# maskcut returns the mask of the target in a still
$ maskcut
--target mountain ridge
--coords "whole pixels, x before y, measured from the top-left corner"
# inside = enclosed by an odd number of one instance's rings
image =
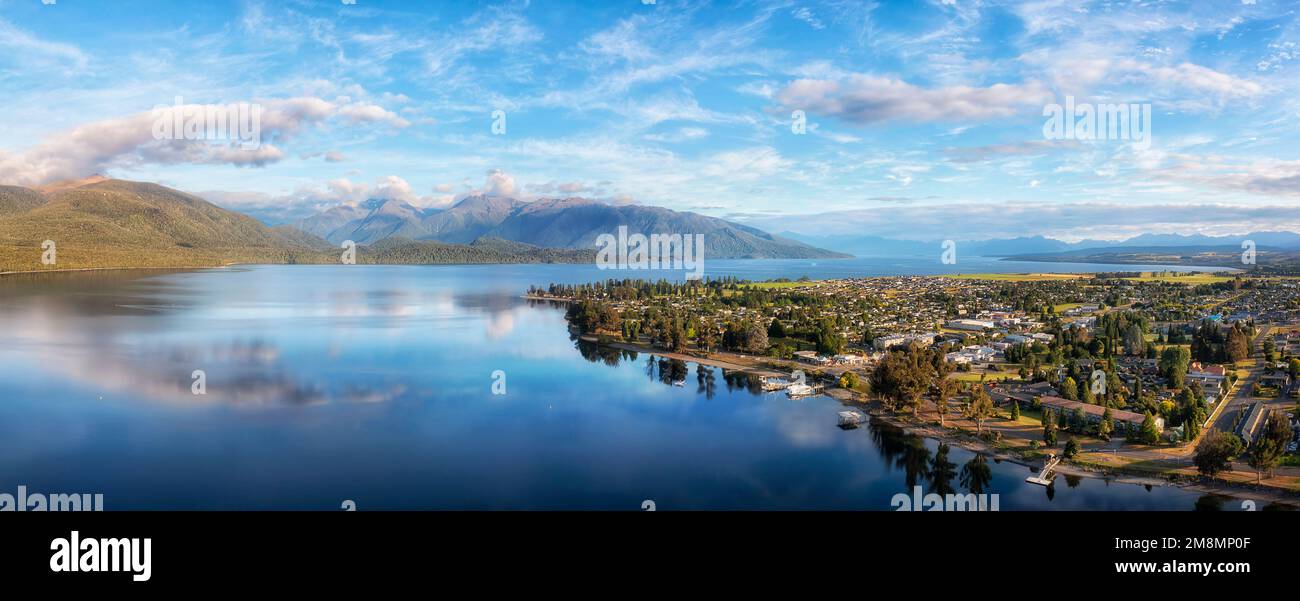
[[[90,178],[48,188],[50,192],[11,186],[0,186],[0,273],[109,268],[192,268],[247,263],[340,263],[342,252],[337,245],[292,226],[270,227],[248,215],[222,208],[194,195],[152,183],[98,178]],[[387,238],[381,246],[357,245],[357,263],[421,264],[591,262],[595,252],[543,249],[528,246],[485,243],[476,246],[419,242],[397,236]],[[43,261],[46,240],[54,242],[54,264],[46,265]]]
[[[850,256],[773,235],[755,228],[700,214],[644,205],[613,205],[580,197],[546,198],[528,201],[503,196],[473,195],[446,209],[421,209],[396,200],[373,202],[362,217],[357,207],[342,209],[335,207],[293,223],[294,227],[336,243],[351,240],[360,244],[371,244],[392,237],[403,237],[417,241],[468,244],[485,237],[522,243],[541,248],[580,250],[594,248],[597,237],[626,226],[630,233],[652,234],[674,233],[703,235],[705,256],[713,259],[768,258],[846,258]]]
[[[1121,240],[1100,240],[1086,239],[1071,243],[1040,235],[979,240],[956,240],[959,254],[993,257],[1009,257],[1018,255],[1056,253],[1136,247],[1165,248],[1236,245],[1239,250],[1242,241],[1251,240],[1257,245],[1289,250],[1300,249],[1300,233],[1285,231],[1260,231],[1239,235],[1211,236],[1200,234],[1161,234],[1143,233]],[[849,235],[815,236],[786,231],[781,236],[820,247],[861,256],[926,256],[941,252],[942,241],[927,241],[896,239],[870,235],[857,236]]]

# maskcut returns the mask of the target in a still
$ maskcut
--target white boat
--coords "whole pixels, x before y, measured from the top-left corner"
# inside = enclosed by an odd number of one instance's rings
[[[855,411],[842,411],[838,413],[840,427],[846,429],[850,429],[858,427],[864,420],[864,418],[862,414]]]
[[[780,378],[765,378],[762,383],[761,390],[768,392],[787,389],[792,383],[791,381]]]
[[[788,397],[793,399],[816,395],[820,390],[810,385],[802,384],[792,384],[786,389]]]

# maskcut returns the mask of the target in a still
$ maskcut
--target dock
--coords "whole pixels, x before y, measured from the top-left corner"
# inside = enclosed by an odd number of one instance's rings
[[[1050,486],[1052,482],[1051,476],[1054,476],[1054,469],[1061,460],[1053,454],[1038,475],[1025,478],[1027,482],[1046,486]]]

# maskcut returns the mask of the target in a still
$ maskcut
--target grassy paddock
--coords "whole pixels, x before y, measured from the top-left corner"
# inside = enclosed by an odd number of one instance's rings
[[[746,285],[748,286],[760,289],[785,289],[809,286],[818,282],[816,281],[808,281],[804,282],[794,281],[789,282],[757,282]]]
[[[1176,283],[1190,285],[1195,285],[1210,284],[1231,281],[1233,278],[1229,276],[1225,276],[1208,273],[1190,273],[1186,275],[1156,275],[1150,272],[1143,272],[1140,276],[1132,278],[1123,278],[1131,281]]]

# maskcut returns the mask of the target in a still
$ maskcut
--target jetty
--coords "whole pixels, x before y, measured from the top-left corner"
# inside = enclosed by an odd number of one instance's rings
[[[1060,461],[1053,452],[1049,457],[1049,459],[1043,468],[1037,476],[1033,476],[1026,478],[1026,482],[1045,486],[1049,486],[1053,483],[1051,477],[1054,476],[1054,469]]]

